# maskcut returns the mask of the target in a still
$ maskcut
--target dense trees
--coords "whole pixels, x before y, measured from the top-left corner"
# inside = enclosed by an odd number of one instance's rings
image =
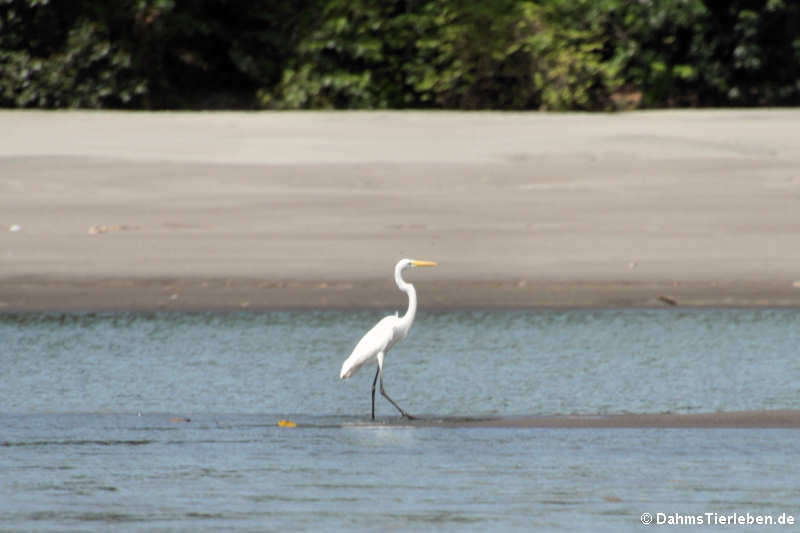
[[[92,0],[0,0],[0,107],[171,108],[395,108],[524,109],[609,109],[631,107],[779,105],[800,105],[800,3],[793,0],[485,0],[177,0],[131,0],[115,2]]]

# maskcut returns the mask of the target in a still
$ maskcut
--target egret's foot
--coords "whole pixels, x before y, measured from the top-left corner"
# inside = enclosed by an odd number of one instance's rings
[[[402,412],[402,416],[410,420],[414,420],[418,418],[405,412]]]

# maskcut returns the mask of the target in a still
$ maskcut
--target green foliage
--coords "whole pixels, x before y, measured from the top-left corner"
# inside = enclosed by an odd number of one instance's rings
[[[132,68],[131,55],[115,43],[111,42],[106,28],[88,18],[74,18],[65,24],[49,6],[47,0],[29,0],[22,2],[3,0],[0,11],[0,91],[0,105],[16,107],[97,107],[129,105],[146,92],[146,79],[137,76]]]
[[[798,105],[800,98],[800,2],[789,0],[403,0],[125,0],[116,3],[96,0],[0,0],[0,107],[253,108],[411,108],[600,110],[633,107],[732,105]]]
[[[261,0],[226,0],[177,2],[173,0],[130,0],[119,2],[88,0],[53,2],[49,0],[0,0],[0,106],[21,107],[129,107],[162,108],[250,107],[255,105],[255,93],[258,87],[275,85],[280,79],[286,53],[291,50],[292,34],[310,14],[303,1]]]
[[[725,101],[735,105],[797,105],[800,100],[800,3],[795,0],[775,0],[753,1],[736,0],[729,2],[709,2],[710,23],[706,35],[706,40],[711,46],[708,74],[702,80],[708,88],[708,99]],[[696,56],[702,58],[710,52],[697,50]]]
[[[342,1],[327,1],[319,25],[308,32],[300,42],[274,94],[264,100],[263,104],[294,108],[337,108],[434,107],[472,109],[545,109],[603,108],[608,104],[607,92],[617,84],[613,65],[602,62],[602,37],[591,27],[564,28],[557,20],[563,8],[553,3],[544,5],[509,0],[475,3],[461,0],[395,1]]]
[[[598,5],[593,17],[604,22],[612,61],[620,64],[626,84],[642,92],[646,106],[725,105],[798,105],[800,97],[800,3],[792,0],[651,0],[632,2],[621,0],[610,0]]]
[[[152,98],[148,103],[148,107],[204,108],[252,107],[256,105],[256,93],[260,87],[274,87],[280,79],[286,56],[292,49],[296,33],[313,14],[304,0],[219,0],[176,2],[172,0],[139,0],[133,14],[134,25],[130,40],[138,62],[150,81]]]

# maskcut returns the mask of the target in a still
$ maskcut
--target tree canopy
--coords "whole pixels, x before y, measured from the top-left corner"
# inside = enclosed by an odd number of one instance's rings
[[[112,2],[93,0],[0,0],[0,106],[27,108],[236,109],[398,109],[402,108],[600,110],[640,107],[800,105],[800,2],[789,0],[489,0],[478,2],[463,0],[127,0]]]

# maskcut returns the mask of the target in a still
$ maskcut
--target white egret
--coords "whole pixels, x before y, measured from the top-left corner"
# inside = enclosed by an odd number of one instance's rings
[[[341,379],[349,378],[362,366],[375,360],[377,361],[377,370],[372,385],[372,419],[375,419],[375,392],[376,382],[380,381],[380,393],[407,418],[413,418],[385,393],[383,382],[383,365],[385,354],[399,341],[406,337],[414,320],[417,307],[417,299],[415,287],[403,279],[402,274],[405,269],[411,267],[428,267],[437,266],[436,262],[406,259],[402,259],[396,265],[394,271],[395,281],[399,289],[407,294],[409,299],[407,312],[401,317],[398,313],[387,316],[379,321],[372,329],[367,332],[357,344],[351,354],[343,363],[340,374]]]

